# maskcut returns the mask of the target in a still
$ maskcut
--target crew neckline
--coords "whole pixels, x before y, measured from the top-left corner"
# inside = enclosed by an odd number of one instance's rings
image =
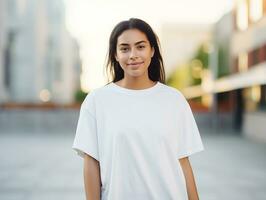
[[[116,84],[117,83],[111,82],[110,84],[115,90],[126,93],[137,94],[142,94],[149,93],[155,90],[159,87],[161,83],[158,81],[157,80],[156,84],[155,84],[152,86],[148,88],[142,89],[131,89],[125,88]]]

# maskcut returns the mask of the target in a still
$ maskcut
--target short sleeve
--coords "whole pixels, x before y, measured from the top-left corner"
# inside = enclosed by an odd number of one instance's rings
[[[93,113],[94,107],[93,96],[89,93],[82,104],[80,111],[77,127],[75,136],[72,148],[82,157],[84,157],[84,153],[88,154],[89,155],[99,161],[98,150],[98,149],[97,128],[95,115]]]
[[[197,125],[190,107],[188,103],[184,97],[182,95],[182,101],[181,106],[182,104],[181,113],[181,124],[180,122],[181,128],[179,133],[178,148],[178,159],[186,157],[198,152],[203,151],[204,149],[199,131]]]

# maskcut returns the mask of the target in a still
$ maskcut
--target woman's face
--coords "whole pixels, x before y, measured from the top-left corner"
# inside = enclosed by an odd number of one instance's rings
[[[150,64],[152,56],[153,56],[154,52],[154,48],[151,48],[150,44],[145,34],[137,29],[130,29],[125,31],[119,36],[117,40],[116,53],[116,60],[117,60],[124,71],[124,76],[127,77],[135,77],[148,76],[148,68]]]

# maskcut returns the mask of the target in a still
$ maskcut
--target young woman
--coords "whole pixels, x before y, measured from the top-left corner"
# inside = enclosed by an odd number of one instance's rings
[[[197,126],[188,103],[179,91],[164,84],[165,79],[163,61],[160,51],[157,38],[151,27],[145,22],[139,19],[133,18],[127,21],[122,21],[115,27],[110,36],[107,68],[113,77],[112,82],[89,93],[82,105],[73,147],[84,159],[84,181],[87,200],[194,200],[198,199],[197,189],[188,156],[204,149]]]

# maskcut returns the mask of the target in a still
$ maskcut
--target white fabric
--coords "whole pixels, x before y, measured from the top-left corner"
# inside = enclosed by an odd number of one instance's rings
[[[147,89],[139,90],[126,89],[115,84],[111,83],[105,86],[94,90],[87,96],[82,105],[73,147],[81,156],[85,153],[93,157],[100,162],[100,168],[102,185],[101,200],[187,200],[187,194],[184,176],[178,159],[188,156],[196,152],[203,150],[203,146],[197,126],[188,103],[179,91],[173,88],[158,82],[154,86]]]

